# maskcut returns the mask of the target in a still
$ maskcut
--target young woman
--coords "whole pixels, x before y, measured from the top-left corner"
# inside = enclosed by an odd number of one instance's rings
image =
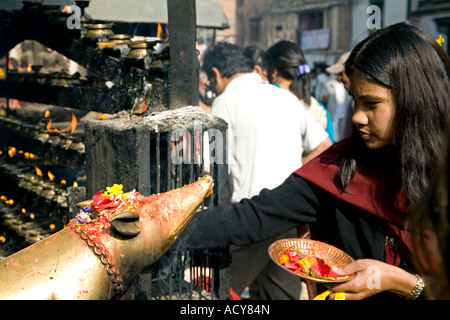
[[[311,96],[311,69],[307,64],[302,51],[297,44],[284,40],[282,40],[270,47],[264,55],[263,66],[269,82],[291,92],[301,101],[308,113],[318,121],[328,134],[334,144],[334,137],[332,119],[329,113],[323,104]]]
[[[378,31],[355,47],[346,64],[346,72],[350,79],[350,91],[356,102],[352,120],[356,130],[351,137],[336,144],[292,174],[277,188],[263,191],[257,196],[229,206],[220,206],[197,214],[182,236],[183,243],[190,247],[214,247],[232,244],[242,245],[273,237],[298,225],[309,223],[312,238],[336,246],[354,258],[355,262],[335,270],[340,275],[357,274],[353,279],[329,288],[335,292],[345,292],[345,299],[382,298],[398,298],[416,299],[424,296],[424,284],[414,267],[411,239],[407,224],[410,213],[409,206],[417,201],[429,183],[443,150],[450,105],[450,59],[433,37],[421,29],[408,23],[400,23]],[[374,285],[367,285],[375,275],[377,280]]]

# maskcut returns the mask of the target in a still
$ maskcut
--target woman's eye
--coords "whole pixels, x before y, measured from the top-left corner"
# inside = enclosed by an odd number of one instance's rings
[[[374,101],[370,102],[366,102],[365,104],[368,108],[372,108],[376,107],[376,105],[380,102]]]

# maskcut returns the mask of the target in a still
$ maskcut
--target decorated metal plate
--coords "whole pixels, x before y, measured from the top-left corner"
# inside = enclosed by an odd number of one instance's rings
[[[354,261],[349,255],[337,248],[322,242],[306,239],[293,238],[291,239],[284,239],[276,241],[269,246],[268,251],[269,255],[274,262],[285,270],[293,274],[302,278],[317,282],[326,283],[334,283],[345,282],[353,279],[356,275],[354,274],[346,276],[335,276],[335,279],[328,276],[320,277],[315,273],[311,274],[308,265],[308,270],[294,270],[289,264],[287,268],[285,262],[284,265],[280,262],[280,257],[282,260],[287,251],[298,255],[302,258],[318,261],[321,261],[324,267],[340,266],[348,264]]]

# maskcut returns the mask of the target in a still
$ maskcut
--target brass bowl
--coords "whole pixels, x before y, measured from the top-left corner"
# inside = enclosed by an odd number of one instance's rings
[[[85,36],[85,38],[94,39],[108,38],[109,36],[113,35],[113,31],[111,30],[112,26],[112,24],[89,24],[91,25],[87,25],[87,30]]]
[[[138,59],[146,57],[148,55],[153,53],[153,49],[156,44],[160,42],[161,41],[152,41],[148,42],[141,42],[130,44],[129,43],[130,50],[128,53],[127,58],[132,59]]]
[[[312,277],[302,273],[297,273],[284,267],[283,265],[279,263],[279,259],[286,249],[294,249],[303,254],[317,257],[323,259],[330,267],[335,266],[342,266],[351,263],[355,260],[344,252],[337,248],[322,242],[306,239],[290,238],[292,239],[284,239],[276,241],[269,246],[268,251],[270,257],[276,264],[288,272],[304,279],[307,279],[315,282],[328,283],[337,283],[349,281],[354,278],[356,274],[341,277],[338,276],[337,280],[318,279],[319,278]]]
[[[116,44],[127,43],[125,42],[131,41],[132,36],[131,35],[123,34],[113,34],[108,36],[108,40]]]
[[[83,17],[81,17],[80,21],[80,25],[82,28],[86,28],[86,30],[88,26],[94,24],[94,21],[85,17],[84,15]]]

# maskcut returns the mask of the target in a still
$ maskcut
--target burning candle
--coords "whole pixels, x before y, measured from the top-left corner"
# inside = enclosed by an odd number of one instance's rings
[[[36,166],[34,166],[36,173],[37,176],[42,177],[43,175],[41,169]]]
[[[55,177],[49,170],[48,172],[48,176],[51,182],[52,181],[53,181]]]
[[[9,157],[12,157],[10,158],[14,157],[15,153],[16,155],[16,148],[14,147],[9,147],[8,149],[8,153]]]
[[[77,125],[77,120],[76,116],[72,113],[72,117],[71,122],[67,127],[61,130],[52,128],[52,120],[49,120],[46,126],[47,131],[50,132],[60,133],[69,132],[74,133],[76,129]],[[46,117],[47,119],[47,116]]]

